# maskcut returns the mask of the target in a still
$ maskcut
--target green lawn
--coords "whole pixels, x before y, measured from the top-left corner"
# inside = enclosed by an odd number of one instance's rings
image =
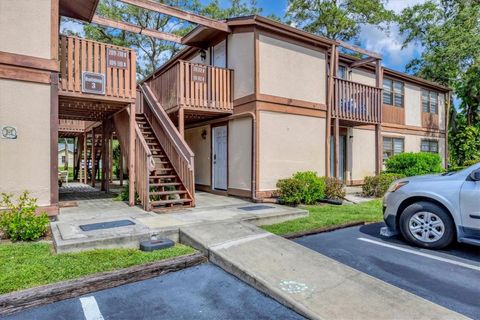
[[[282,235],[297,232],[306,231],[349,223],[365,221],[366,222],[372,222],[383,221],[381,199],[374,200],[354,205],[343,205],[339,206],[333,205],[325,205],[305,206],[311,214],[307,217],[293,220],[282,223],[267,226],[263,226],[264,229],[275,234]]]
[[[148,253],[132,249],[95,250],[76,253],[54,254],[52,245],[47,243],[19,243],[15,244],[0,244],[0,294],[32,287],[80,277],[91,274],[118,269],[188,254],[195,252],[192,248],[181,245]]]

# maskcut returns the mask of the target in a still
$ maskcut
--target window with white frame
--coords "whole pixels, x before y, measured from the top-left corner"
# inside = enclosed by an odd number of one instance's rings
[[[439,148],[438,147],[438,141],[434,140],[429,140],[425,139],[421,141],[421,151],[423,152],[438,153]]]
[[[437,114],[438,112],[438,93],[433,91],[422,89],[422,98],[421,96],[422,102],[422,111],[425,113],[430,113]]]
[[[404,139],[402,138],[388,137],[383,137],[383,159],[385,160],[391,157],[391,156],[399,154],[404,152]]]

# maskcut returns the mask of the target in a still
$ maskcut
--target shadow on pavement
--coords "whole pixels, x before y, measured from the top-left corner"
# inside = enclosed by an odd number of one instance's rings
[[[480,247],[470,245],[461,243],[454,242],[454,243],[445,249],[433,251],[437,252],[476,262],[480,262]],[[411,246],[403,240],[402,236],[400,235],[394,237],[388,238],[380,235],[380,229],[386,224],[382,223],[374,223],[372,224],[368,224],[360,227],[359,232],[382,241],[392,244],[405,245]],[[419,248],[411,247],[414,249],[418,249]]]

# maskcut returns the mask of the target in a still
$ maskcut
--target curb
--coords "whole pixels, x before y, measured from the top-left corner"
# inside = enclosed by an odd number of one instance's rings
[[[14,313],[29,308],[36,307],[66,299],[73,298],[96,291],[107,289],[130,283],[148,279],[171,272],[177,271],[206,262],[207,258],[201,253],[192,254],[171,259],[159,261],[137,266],[111,271],[101,273],[47,285],[5,294],[0,296],[0,316]]]
[[[305,231],[291,233],[285,234],[280,236],[287,239],[293,239],[311,235],[322,233],[330,232],[342,229],[347,228],[364,225],[367,223],[365,221],[361,221],[359,222],[347,223],[345,224],[337,225],[329,227],[321,228]]]

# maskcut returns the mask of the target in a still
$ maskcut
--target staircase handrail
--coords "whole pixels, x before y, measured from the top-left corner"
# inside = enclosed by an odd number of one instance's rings
[[[192,206],[195,205],[194,157],[194,154],[180,134],[169,117],[156,98],[148,84],[144,83],[140,87],[141,92],[146,102],[144,105],[144,113],[152,126],[152,128],[169,160],[186,190],[192,201]],[[148,118],[151,114],[151,119]]]
[[[158,121],[162,123],[163,127],[166,131],[174,145],[178,153],[188,162],[190,166],[194,166],[193,165],[194,154],[188,145],[181,136],[175,126],[159,103],[148,84],[145,83],[140,86],[141,90],[145,97],[149,102],[150,106],[158,106],[158,108],[151,108],[153,113]]]

